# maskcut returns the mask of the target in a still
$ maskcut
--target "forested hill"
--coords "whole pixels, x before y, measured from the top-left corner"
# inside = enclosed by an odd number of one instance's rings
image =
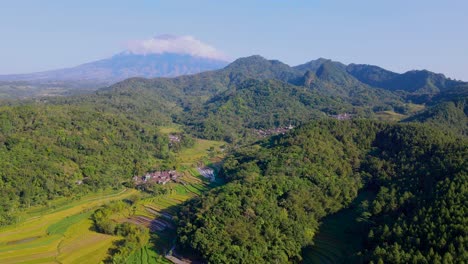
[[[463,82],[446,78],[443,74],[438,74],[425,70],[414,70],[399,74],[371,65],[351,64],[345,68],[348,72],[362,82],[372,86],[394,91],[399,90],[414,93],[424,93],[433,94],[445,91],[463,83]]]
[[[313,242],[322,218],[348,206],[362,191],[373,193],[355,209],[361,220],[358,233],[363,241],[358,250],[339,260],[345,263],[388,263],[427,263],[435,260],[459,263],[466,259],[466,250],[468,238],[466,213],[468,142],[463,138],[453,137],[424,125],[391,125],[366,121],[336,121],[328,120],[305,125],[284,136],[277,136],[243,148],[227,158],[223,166],[223,175],[228,183],[187,204],[178,217],[178,236],[180,249],[210,263],[298,263],[302,260],[301,249]]]
[[[432,107],[442,103],[466,98],[467,83],[451,80],[439,75],[430,73],[417,75],[409,74],[412,78],[406,78],[407,74],[393,73],[374,66],[360,65],[346,65],[326,59],[319,59],[295,67],[291,67],[279,61],[266,59],[260,56],[252,56],[238,59],[223,69],[192,75],[173,78],[158,78],[154,79],[132,78],[100,90],[94,95],[70,98],[57,99],[59,105],[64,102],[68,104],[92,102],[102,109],[104,104],[109,111],[119,111],[131,118],[144,117],[149,113],[183,124],[196,132],[198,136],[213,139],[224,139],[230,142],[252,133],[253,129],[273,128],[291,124],[298,125],[310,120],[340,114],[347,113],[354,117],[371,118],[388,115],[395,116],[400,119],[411,117],[421,108],[427,106],[427,115],[433,115]],[[430,83],[433,89],[421,88],[422,83]],[[428,76],[437,76],[437,81],[428,81]],[[462,121],[461,130],[466,129],[466,124]],[[430,119],[417,118],[413,120],[425,121]],[[382,85],[391,81],[393,86]],[[413,102],[419,103],[419,107],[414,107]],[[440,127],[454,127],[444,124]]]
[[[154,125],[137,122],[124,117],[116,113],[95,111],[91,108],[80,106],[31,104],[31,105],[9,107],[5,106],[0,107],[0,192],[2,196],[0,203],[0,226],[13,223],[19,220],[24,209],[34,205],[46,204],[49,200],[60,197],[78,197],[82,194],[112,187],[121,188],[123,182],[129,181],[132,175],[140,175],[152,168],[156,168],[170,157],[167,135],[162,135]]]

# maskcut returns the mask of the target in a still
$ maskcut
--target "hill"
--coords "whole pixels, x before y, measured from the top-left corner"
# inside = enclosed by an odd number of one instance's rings
[[[153,112],[158,109],[177,122],[185,124],[205,138],[233,138],[233,134],[248,134],[248,129],[272,128],[292,124],[297,125],[316,118],[347,113],[355,117],[369,118],[384,111],[405,118],[414,114],[414,108],[411,103],[415,100],[430,107],[441,102],[464,96],[465,83],[444,79],[431,83],[437,89],[421,90],[420,82],[426,82],[426,75],[417,75],[412,78],[406,78],[407,74],[399,75],[374,66],[346,65],[326,59],[319,59],[293,68],[276,60],[268,60],[258,55],[238,59],[223,69],[192,75],[173,78],[137,79],[129,79],[99,91],[93,98],[121,98],[118,100],[132,101],[133,115],[144,115],[145,111]],[[404,91],[390,89],[383,84],[390,81],[402,80],[400,85],[413,88]],[[430,73],[429,75],[444,78],[440,75]],[[373,73],[364,74],[366,70]]]
[[[414,70],[399,74],[371,65],[350,64],[346,69],[348,72],[362,82],[373,86],[393,91],[401,91],[420,94],[434,94],[442,92],[452,88],[463,83],[464,82],[448,79],[442,74],[438,74],[425,70]]]
[[[227,184],[187,203],[178,218],[178,234],[180,249],[204,261],[212,263],[299,263],[302,258],[301,248],[312,244],[322,218],[347,208],[361,191],[369,192],[365,199],[352,208],[361,220],[354,226],[357,245],[349,254],[325,257],[323,259],[336,259],[341,263],[389,262],[393,263],[426,262],[436,259],[450,259],[456,262],[464,260],[467,235],[465,211],[466,181],[467,141],[462,138],[453,138],[427,126],[417,125],[391,125],[366,121],[333,121],[327,120],[302,126],[287,134],[267,139],[239,149],[225,160],[222,171]],[[343,227],[341,237],[351,231]]]

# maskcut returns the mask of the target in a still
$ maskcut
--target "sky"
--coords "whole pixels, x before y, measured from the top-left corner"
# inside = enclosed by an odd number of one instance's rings
[[[393,71],[400,72],[415,69],[426,69],[444,74],[449,77],[468,81],[468,0],[411,0],[341,0],[242,0],[230,1],[208,0],[84,0],[76,1],[54,0],[0,0],[0,74],[26,73],[75,66],[84,63],[109,57],[130,48],[142,50],[156,36],[168,34],[199,42],[200,46],[231,60],[241,57],[257,54],[269,59],[277,59],[291,65],[296,65],[322,57],[346,63],[360,63],[377,65]]]

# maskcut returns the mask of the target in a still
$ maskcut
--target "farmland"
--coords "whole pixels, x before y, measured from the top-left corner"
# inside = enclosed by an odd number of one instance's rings
[[[130,209],[114,216],[115,220],[121,222],[126,221],[145,226],[150,228],[151,223],[164,223],[167,227],[153,232],[151,241],[148,245],[132,254],[127,263],[170,263],[163,256],[172,246],[175,229],[170,216],[175,214],[178,205],[194,196],[198,195],[212,187],[215,183],[211,183],[198,174],[196,167],[198,163],[216,161],[222,157],[212,155],[208,157],[209,151],[218,150],[222,142],[202,140],[196,140],[195,145],[176,154],[177,162],[182,165],[177,168],[182,171],[181,183],[168,183],[164,187],[167,191],[166,195],[153,196],[141,193],[134,189],[108,190],[73,199],[67,198],[58,199],[50,202],[47,206],[32,207],[28,209],[18,224],[0,229],[0,263],[99,263],[108,257],[109,249],[123,237],[103,234],[94,231],[93,222],[90,217],[97,208],[112,201],[124,200],[132,196],[138,195],[142,198]]]
[[[110,201],[123,199],[137,192],[136,190],[124,189],[117,192],[105,192],[88,196],[76,201],[60,206],[63,201],[57,201],[58,207],[48,210],[33,207],[30,211],[31,217],[19,224],[1,229],[0,244],[0,263],[49,263],[56,262],[79,263],[81,259],[86,259],[93,263],[98,263],[107,253],[107,249],[116,238],[110,236],[99,234],[90,230],[92,223],[89,219],[92,210],[97,208],[101,205]]]

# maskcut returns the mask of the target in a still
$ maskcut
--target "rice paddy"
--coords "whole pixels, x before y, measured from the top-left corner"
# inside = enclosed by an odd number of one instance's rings
[[[90,217],[95,210],[104,204],[114,201],[126,199],[140,192],[134,189],[124,189],[115,191],[110,190],[92,194],[82,197],[56,199],[46,206],[39,206],[28,209],[19,223],[15,225],[0,228],[0,263],[100,263],[109,256],[109,250],[121,237],[98,233],[93,230],[93,223]],[[172,216],[176,214],[179,205],[187,200],[208,190],[216,185],[203,178],[196,170],[197,164],[215,162],[220,160],[222,156],[220,148],[224,143],[222,142],[197,139],[194,146],[189,149],[185,149],[176,154],[178,169],[183,175],[180,179],[183,183],[169,183],[164,186],[168,189],[168,194],[152,197],[143,198],[130,210],[117,213],[114,217],[116,221],[133,221],[149,228],[158,227],[157,231],[153,232],[151,241],[148,245],[132,254],[127,263],[171,263],[163,257],[173,244],[175,232]],[[177,132],[178,127],[168,127],[163,131],[168,133]],[[216,156],[211,152],[216,151]]]
[[[91,230],[92,223],[89,219],[92,210],[109,201],[123,199],[137,192],[136,190],[127,189],[117,192],[96,194],[85,197],[81,200],[72,202],[60,207],[61,201],[54,205],[54,209],[46,208],[34,208],[29,212],[32,216],[28,219],[18,224],[0,229],[0,263],[52,263],[63,262],[59,259],[65,259],[65,263],[84,263],[79,261],[82,256],[93,261],[87,263],[98,263],[107,254],[107,250],[115,239],[115,238],[97,233]]]

